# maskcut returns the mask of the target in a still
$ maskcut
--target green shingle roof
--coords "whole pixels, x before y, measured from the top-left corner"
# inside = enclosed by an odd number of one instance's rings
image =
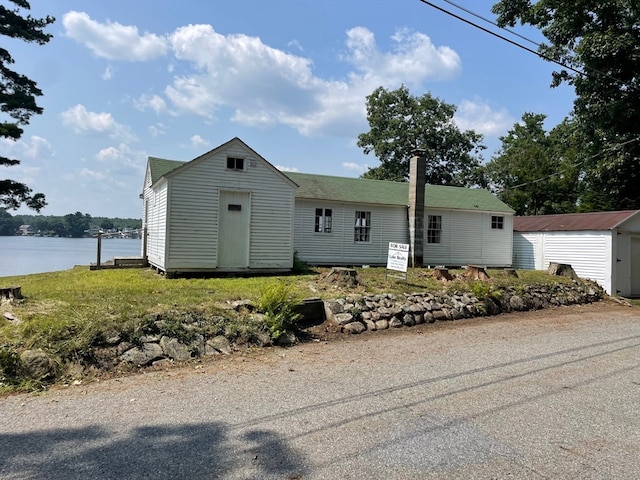
[[[186,162],[165,159],[154,157],[149,157],[148,160],[151,177],[151,181],[153,185],[160,178],[176,168],[184,164]]]
[[[288,172],[284,172],[286,176],[295,182],[299,187],[296,191],[296,198],[354,203],[364,203],[382,205],[407,205],[409,184],[405,182],[397,182]],[[483,189],[475,189],[434,185],[427,185],[425,192],[425,203],[427,207],[513,213],[512,209],[488,191]],[[184,164],[186,162],[149,157],[149,162],[152,184],[165,175]]]
[[[340,202],[377,204],[382,205],[407,205],[408,201],[409,184],[405,182],[398,182],[342,177],[286,172],[286,175],[299,185],[295,197],[319,200],[331,200]],[[511,208],[488,191],[484,189],[476,189],[435,185],[427,185],[425,192],[425,203],[427,207],[490,211],[495,212],[514,213]]]

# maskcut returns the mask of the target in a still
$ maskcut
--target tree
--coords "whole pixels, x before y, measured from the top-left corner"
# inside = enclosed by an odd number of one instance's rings
[[[381,162],[380,166],[368,170],[362,177],[399,181],[405,180],[408,176],[411,151],[417,148],[425,151],[426,161],[426,179],[428,183],[457,186],[468,186],[477,182],[476,176],[480,165],[479,152],[486,147],[481,144],[482,136],[470,130],[462,132],[454,122],[455,106],[446,103],[426,93],[419,97],[412,96],[406,86],[401,86],[398,90],[389,91],[380,87],[367,97],[366,106],[370,131],[358,135],[358,146],[363,148],[365,155],[374,152]]]
[[[487,179],[491,188],[501,199],[515,210],[517,215],[533,215],[575,212],[577,208],[580,170],[576,162],[577,146],[573,132],[573,124],[567,119],[549,133],[545,131],[543,124],[545,116],[541,114],[525,113],[520,123],[516,123],[506,136],[501,137],[502,146],[499,152],[485,167]]]
[[[579,133],[583,137],[581,150],[585,167],[584,192],[581,203],[581,209],[595,210],[640,209],[640,191],[637,187],[640,177],[640,138],[637,131],[640,120],[640,18],[640,3],[634,0],[503,0],[494,5],[493,10],[498,16],[498,25],[513,26],[518,22],[539,28],[549,42],[538,49],[541,54],[568,67],[553,73],[552,87],[565,82],[574,87],[576,95],[573,114]]]
[[[79,211],[73,214],[69,214],[65,215],[64,220],[65,228],[68,235],[74,238],[78,238],[83,237],[90,226],[92,218],[89,214],[83,214]]]
[[[0,123],[0,137],[17,141],[23,134],[22,126],[27,125],[32,115],[41,114],[43,110],[36,104],[36,97],[41,96],[42,92],[34,81],[25,76],[13,71],[10,67],[15,61],[6,49],[0,47],[0,110],[12,119]],[[53,23],[55,19],[49,16],[43,19],[35,19],[29,15],[25,17],[20,15],[20,8],[29,10],[30,6],[27,0],[8,0],[18,7],[12,10],[0,4],[0,34],[6,36],[42,45],[48,42],[52,36],[43,31],[49,24]],[[39,211],[46,205],[45,196],[40,193],[33,194],[31,189],[27,185],[13,180],[0,178],[0,207],[16,209],[23,203],[34,210]],[[14,166],[20,164],[19,160],[0,156],[0,166]]]
[[[0,236],[10,236],[15,235],[21,224],[22,220],[20,217],[13,217],[6,209],[0,208]]]

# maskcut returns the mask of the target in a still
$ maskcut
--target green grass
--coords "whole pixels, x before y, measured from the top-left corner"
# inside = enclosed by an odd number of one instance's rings
[[[353,294],[402,293],[433,291],[472,291],[479,297],[489,294],[500,286],[511,285],[517,287],[532,283],[564,282],[564,277],[550,277],[543,272],[521,271],[518,278],[509,277],[499,270],[490,270],[491,283],[457,280],[444,284],[432,278],[429,270],[410,270],[406,281],[387,276],[384,268],[357,268],[360,285],[346,291],[321,280],[326,270],[307,270],[300,275],[209,278],[188,278],[168,279],[148,269],[123,269],[91,271],[85,266],[64,271],[24,276],[0,278],[0,286],[20,285],[24,299],[8,306],[3,304],[0,312],[8,311],[21,322],[11,322],[0,316],[0,385],[9,381],[3,377],[14,375],[15,358],[11,352],[27,349],[42,349],[59,357],[65,362],[90,360],[92,349],[110,337],[119,336],[132,341],[149,332],[154,318],[162,314],[167,334],[188,335],[184,323],[198,322],[212,334],[224,334],[232,340],[251,337],[255,325],[248,315],[228,310],[228,301],[247,299],[266,308],[271,323],[266,323],[276,337],[283,331],[282,302],[294,302],[309,297],[334,298]]]

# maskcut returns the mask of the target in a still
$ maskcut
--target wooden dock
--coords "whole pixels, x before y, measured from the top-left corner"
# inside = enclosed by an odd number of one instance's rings
[[[133,268],[145,268],[147,265],[143,258],[144,257],[115,257],[112,259],[100,264],[94,263],[89,265],[90,270],[112,269]]]

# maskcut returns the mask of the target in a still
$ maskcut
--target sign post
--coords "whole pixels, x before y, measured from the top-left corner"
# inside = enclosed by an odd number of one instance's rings
[[[392,242],[389,242],[387,266],[387,276],[393,276],[407,280],[407,270],[409,254],[409,244],[405,244]],[[403,272],[405,275],[389,275],[389,270],[396,272]]]

